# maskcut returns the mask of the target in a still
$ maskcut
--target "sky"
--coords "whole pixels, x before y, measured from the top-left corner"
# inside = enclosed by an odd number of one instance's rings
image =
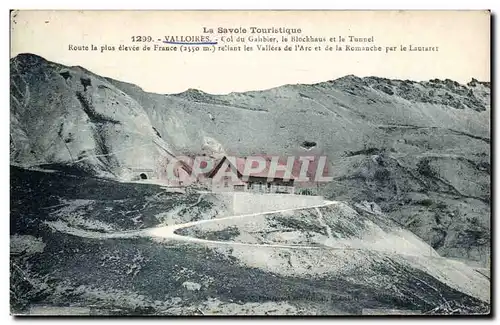
[[[16,11],[11,16],[11,58],[20,53],[34,53],[48,60],[70,66],[78,65],[100,75],[135,84],[146,91],[158,93],[178,93],[191,88],[215,94],[267,89],[287,84],[308,84],[335,79],[346,75],[369,76],[412,80],[451,79],[464,84],[474,78],[483,81],[490,81],[490,13],[486,11],[276,11],[207,11],[203,12],[169,11]],[[383,47],[383,52],[347,52],[325,51],[324,44],[304,43],[313,47],[320,45],[322,51],[257,51],[255,43],[248,42],[248,36],[259,36],[256,34],[233,34],[247,37],[246,45],[255,47],[253,51],[227,52],[217,51],[213,52],[117,51],[119,45],[143,47],[145,43],[132,42],[132,36],[151,36],[154,42],[148,44],[167,45],[157,41],[167,36],[206,35],[223,44],[221,34],[203,34],[203,28],[248,28],[252,26],[263,28],[278,27],[302,29],[301,37],[309,36],[329,38],[343,36],[373,37],[374,42],[365,44],[344,43],[339,45],[374,45]],[[439,47],[437,52],[400,51],[401,46],[415,46]],[[69,51],[69,46],[91,46],[97,46],[97,51]],[[100,51],[103,46],[115,47],[115,51]],[[398,51],[385,52],[386,47],[398,48]]]

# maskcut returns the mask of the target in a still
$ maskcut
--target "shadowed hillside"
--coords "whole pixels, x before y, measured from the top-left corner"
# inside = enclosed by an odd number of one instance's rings
[[[310,315],[361,314],[364,309],[398,309],[428,314],[440,313],[489,314],[489,280],[468,265],[439,258],[430,247],[379,214],[369,213],[363,205],[355,210],[343,203],[313,209],[307,208],[287,213],[272,213],[267,215],[207,222],[196,230],[185,228],[180,233],[217,240],[254,244],[245,247],[213,243],[206,244],[175,240],[160,241],[150,237],[109,238],[97,236],[134,229],[139,230],[160,224],[177,224],[191,220],[197,220],[225,212],[216,194],[201,199],[185,194],[169,193],[155,185],[122,183],[107,180],[25,170],[13,167],[11,171],[11,308],[14,313],[37,312],[37,306],[53,306],[92,315],[242,315],[247,314],[270,315]],[[54,230],[50,225],[57,222],[96,234],[92,239]],[[287,243],[299,245],[287,248],[259,245]],[[164,218],[175,208],[182,209],[173,214],[177,219]],[[305,249],[299,246],[304,243],[318,246]]]

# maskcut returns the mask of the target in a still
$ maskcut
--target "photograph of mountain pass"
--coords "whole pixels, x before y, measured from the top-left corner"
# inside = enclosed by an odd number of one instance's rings
[[[457,81],[438,73],[435,78],[389,78],[387,74],[357,73],[352,63],[352,72],[311,82],[297,79],[240,91],[208,91],[210,85],[219,83],[216,75],[208,83],[183,71],[198,62],[195,53],[143,53],[145,60],[133,59],[136,53],[115,54],[92,53],[92,43],[84,55],[74,54],[66,43],[60,45],[60,60],[50,54],[56,45],[45,48],[30,39],[31,25],[38,34],[65,19],[64,12],[19,13],[12,14],[12,54],[10,60],[10,307],[12,315],[72,316],[295,316],[302,315],[347,316],[400,315],[410,316],[465,315],[490,316],[491,188],[491,84],[479,73]],[[291,30],[265,26],[256,13],[258,26],[242,20],[240,33],[251,33],[252,26],[274,35],[251,35],[283,41],[280,32],[303,33],[295,37],[315,36],[306,23],[282,17]],[[244,73],[231,66],[258,68],[248,59],[239,61],[235,55],[262,58],[277,54],[227,54],[213,45],[215,53],[200,53],[205,59],[221,55],[234,79],[241,80]],[[178,69],[155,77],[158,71],[143,71],[147,55],[163,63],[171,56]],[[181,91],[151,91],[140,81],[153,79],[167,84],[192,83]],[[186,36],[211,30],[194,18]],[[395,66],[404,55],[422,56],[426,60],[439,60],[430,53],[411,53],[388,59]],[[81,33],[101,35],[101,29],[86,29],[85,18],[68,18],[82,25]],[[320,76],[322,68],[312,69],[315,54],[307,54],[308,73]],[[227,35],[219,35],[215,24],[208,41],[221,44]],[[262,79],[289,78],[262,68]],[[383,42],[382,36],[359,37],[366,42]],[[142,78],[115,77],[130,70]],[[365,62],[364,70],[373,63],[359,55],[351,60]],[[199,46],[185,39],[177,48]],[[343,71],[333,60],[320,63]],[[113,25],[117,16],[98,16]],[[234,85],[221,71],[221,84]],[[138,41],[125,35],[123,45]],[[153,35],[151,42],[168,43]],[[122,38],[105,40],[118,45]],[[293,68],[304,63],[293,58]],[[379,54],[382,61],[391,54]]]

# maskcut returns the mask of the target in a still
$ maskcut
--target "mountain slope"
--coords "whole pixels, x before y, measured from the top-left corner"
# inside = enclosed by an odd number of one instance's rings
[[[179,94],[154,94],[145,92],[137,86],[99,76],[80,67],[67,67],[31,54],[21,54],[11,60],[11,163],[26,166],[50,164],[82,169],[93,175],[127,179],[137,176],[129,169],[134,167],[156,169],[161,160],[175,155],[225,152],[238,155],[259,154],[277,155],[324,154],[328,156],[329,165],[334,181],[319,188],[324,197],[356,202],[367,201],[377,203],[390,217],[425,240],[442,255],[472,259],[487,265],[489,260],[490,194],[490,84],[473,80],[465,86],[450,80],[435,80],[420,82],[349,76],[312,85],[287,85],[263,91],[214,95],[191,89]]]
[[[100,175],[119,175],[122,167],[153,166],[154,162],[153,158],[163,152],[154,145],[153,140],[161,142],[164,146],[169,147],[156,134],[147,115],[137,102],[101,78],[79,67],[68,68],[46,61],[39,57],[31,55],[20,55],[11,61],[11,161],[25,165],[34,165],[52,163],[71,164]]]
[[[81,308],[91,314],[110,315],[147,314],[151,315],[208,314],[276,314],[280,315],[311,314],[362,314],[365,309],[399,309],[421,313],[486,314],[490,312],[489,280],[468,265],[438,257],[430,247],[368,206],[356,205],[354,209],[342,202],[329,202],[319,208],[307,208],[257,215],[220,218],[224,208],[217,193],[189,195],[166,191],[158,185],[117,182],[113,180],[70,175],[58,172],[50,173],[11,167],[11,309],[15,313],[35,312],[46,306],[60,307],[51,313],[69,312],[73,314]],[[160,236],[158,224],[192,225],[179,229],[182,234],[212,239],[210,243]],[[185,210],[171,213],[176,207]],[[53,227],[64,223],[67,227]]]
[[[128,164],[145,155],[131,155],[115,153],[114,148],[134,147],[136,151],[143,146],[149,146],[152,139],[160,138],[178,152],[200,152],[208,137],[214,139],[227,151],[239,154],[262,153],[291,154],[300,151],[301,142],[308,140],[316,142],[318,151],[326,152],[333,160],[347,150],[362,149],[366,139],[377,142],[385,140],[387,132],[379,127],[386,125],[411,125],[417,127],[435,127],[452,133],[469,134],[476,137],[489,138],[489,88],[483,84],[473,83],[467,87],[447,80],[420,83],[372,78],[362,79],[350,76],[333,81],[312,85],[289,85],[259,92],[233,93],[226,95],[210,95],[197,90],[189,90],[181,94],[165,95],[146,93],[136,86],[98,76],[80,67],[65,67],[28,54],[22,54],[11,60],[12,133],[15,151],[14,161],[70,162],[92,148],[99,154],[114,152],[110,160],[96,167],[116,169],[115,164]],[[154,146],[143,151],[155,152]]]

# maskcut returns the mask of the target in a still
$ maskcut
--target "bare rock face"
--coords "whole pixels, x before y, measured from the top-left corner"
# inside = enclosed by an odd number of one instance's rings
[[[24,165],[57,164],[71,165],[97,175],[118,176],[121,167],[138,166],[153,167],[160,150],[155,146],[153,141],[159,142],[168,148],[158,133],[154,131],[149,118],[137,102],[102,78],[78,67],[64,67],[47,61],[37,56],[27,54],[18,56],[11,61],[11,135],[11,152],[12,162]]]
[[[352,76],[310,85],[288,85],[263,91],[212,95],[195,89],[170,95],[148,93],[134,85],[99,76],[81,67],[67,67],[31,54],[21,54],[11,60],[10,150],[12,164],[26,166],[50,165],[75,169],[94,175],[123,179],[135,167],[154,169],[163,158],[191,154],[219,155],[227,152],[238,155],[265,154],[289,155],[306,154],[310,151],[327,155],[333,182],[320,188],[325,197],[357,202],[374,202],[390,217],[425,240],[442,255],[485,261],[489,260],[490,198],[490,83],[473,80],[465,85],[446,79],[425,81],[393,80],[374,77],[360,78]]]

